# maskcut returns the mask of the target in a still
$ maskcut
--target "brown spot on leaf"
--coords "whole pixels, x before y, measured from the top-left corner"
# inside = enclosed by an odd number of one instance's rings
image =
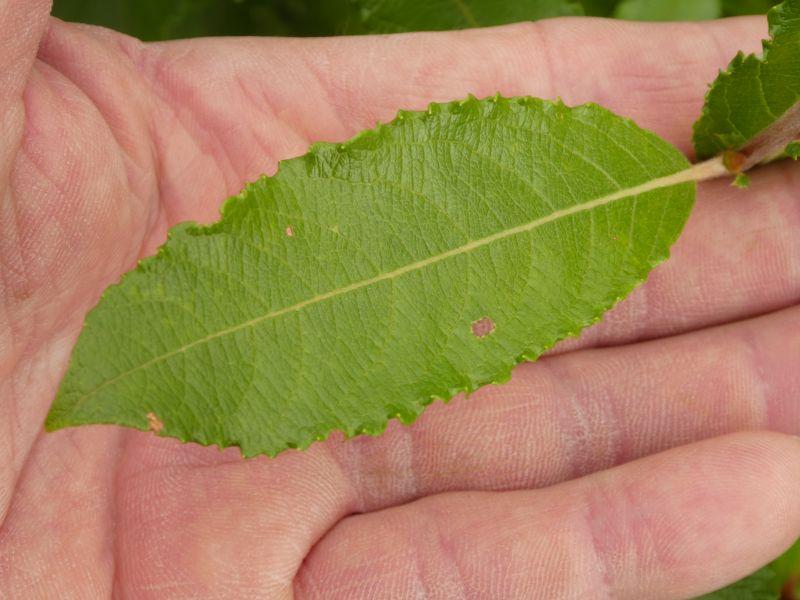
[[[164,427],[163,423],[153,412],[149,412],[146,416],[149,430],[157,434],[161,432]]]
[[[293,226],[287,226],[285,230],[285,233],[287,237],[293,237],[294,235],[294,231],[292,227]]]
[[[488,317],[484,317],[473,322],[471,328],[473,335],[479,338],[482,338],[492,333],[495,329],[495,325],[492,319]]]
[[[723,164],[730,173],[737,174],[742,172],[748,157],[745,154],[729,150],[723,153]]]

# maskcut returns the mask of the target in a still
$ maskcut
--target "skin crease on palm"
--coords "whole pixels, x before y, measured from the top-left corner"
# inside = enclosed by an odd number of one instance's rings
[[[476,94],[560,96],[569,104],[597,101],[690,152],[690,132],[707,84],[737,50],[755,51],[766,32],[765,19],[756,17],[700,24],[637,24],[585,19],[561,20],[466,32],[317,40],[213,39],[146,45],[110,31],[54,21],[43,0],[0,0],[0,527],[0,599],[73,598],[547,598],[684,599],[718,588],[753,571],[784,551],[800,534],[800,440],[800,395],[800,166],[791,162],[760,169],[746,192],[719,181],[700,185],[697,207],[670,260],[601,323],[538,362],[517,367],[511,383],[431,407],[411,428],[392,423],[384,436],[344,441],[339,434],[309,450],[243,461],[234,448],[223,452],[114,427],[86,427],[44,434],[41,426],[86,313],[107,285],[164,241],[167,227],[184,220],[215,221],[221,200],[318,140],[341,141],[402,109]]]

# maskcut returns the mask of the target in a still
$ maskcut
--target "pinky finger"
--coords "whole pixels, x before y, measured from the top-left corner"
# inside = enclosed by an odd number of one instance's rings
[[[319,542],[306,559],[295,582],[296,597],[356,598],[560,598],[687,599],[716,589],[749,574],[785,550],[800,534],[800,439],[769,433],[744,433],[686,446],[544,490],[513,492],[459,492],[436,495],[406,505],[344,519]]]

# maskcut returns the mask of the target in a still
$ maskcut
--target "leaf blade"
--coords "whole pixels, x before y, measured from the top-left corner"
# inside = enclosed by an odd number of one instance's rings
[[[701,118],[695,123],[693,141],[698,158],[707,158],[728,150],[738,150],[777,121],[800,101],[800,62],[797,57],[800,46],[800,0],[786,0],[768,13],[771,40],[763,43],[764,49],[763,56],[738,54],[726,70],[721,72],[708,91]]]
[[[592,104],[574,109],[540,100],[495,98],[432,106],[425,113],[400,113],[397,120],[340,145],[318,144],[308,155],[282,163],[277,175],[257,181],[223,207],[223,220],[209,227],[183,225],[172,231],[168,244],[108,292],[88,318],[47,423],[49,429],[85,423],[115,423],[147,430],[156,418],[162,434],[206,444],[239,446],[245,455],[274,454],[288,447],[303,447],[337,429],[349,435],[381,433],[389,417],[411,422],[430,401],[505,379],[518,361],[535,358],[561,338],[578,333],[641,282],[652,267],[666,258],[690,211],[695,192],[686,159],[665,141]],[[471,325],[486,317],[492,322],[491,333],[478,337]]]

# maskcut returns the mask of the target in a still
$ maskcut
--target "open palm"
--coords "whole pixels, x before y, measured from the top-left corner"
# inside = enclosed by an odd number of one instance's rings
[[[784,550],[800,533],[800,440],[773,432],[800,434],[800,169],[789,163],[760,170],[746,193],[723,181],[702,186],[696,211],[671,260],[600,325],[543,360],[517,368],[511,382],[429,409],[412,428],[393,423],[383,438],[333,439],[304,451],[245,461],[233,449],[222,452],[113,427],[87,427],[44,435],[41,427],[83,320],[103,289],[161,243],[169,226],[184,220],[215,221],[220,201],[316,140],[342,140],[403,108],[494,92],[600,102],[688,150],[691,123],[698,113],[706,83],[744,41],[752,51],[766,30],[763,18],[697,25],[634,25],[592,20],[566,20],[456,33],[313,40],[246,39],[204,40],[146,45],[112,32],[50,20],[46,0],[0,0],[0,598],[549,598],[689,598],[748,574]]]

